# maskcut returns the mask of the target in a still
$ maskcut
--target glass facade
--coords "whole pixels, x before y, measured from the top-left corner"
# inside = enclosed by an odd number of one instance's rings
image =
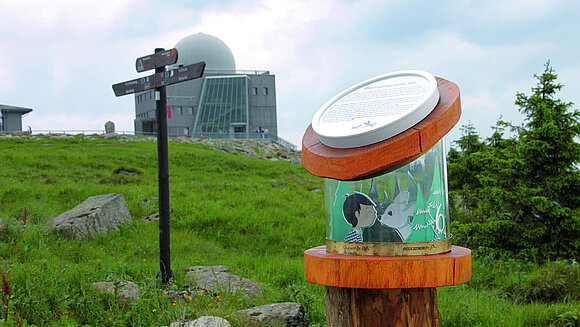
[[[234,133],[248,133],[248,80],[246,76],[229,76],[227,77],[207,77],[203,88],[199,111],[195,126],[195,136],[204,135],[216,137],[223,136]]]

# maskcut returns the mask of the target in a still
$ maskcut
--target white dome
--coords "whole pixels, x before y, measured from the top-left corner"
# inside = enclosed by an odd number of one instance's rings
[[[206,61],[206,69],[235,70],[235,61],[232,53],[226,44],[222,41],[214,36],[202,33],[196,33],[188,36],[180,40],[175,46],[178,51],[178,63],[184,65],[190,65],[202,61]]]

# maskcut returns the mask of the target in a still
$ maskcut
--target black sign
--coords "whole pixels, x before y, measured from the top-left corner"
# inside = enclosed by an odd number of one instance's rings
[[[141,57],[136,60],[136,68],[137,72],[141,72],[160,67],[173,64],[177,62],[178,54],[177,49],[173,48],[173,49],[163,51],[152,54],[147,56]]]
[[[205,67],[205,62],[200,62],[198,63],[186,66],[140,78],[112,85],[116,97],[144,91],[151,89],[178,83],[193,79],[200,78],[203,74]]]

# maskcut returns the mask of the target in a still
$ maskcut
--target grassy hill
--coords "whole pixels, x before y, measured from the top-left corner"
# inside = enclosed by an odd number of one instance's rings
[[[121,326],[161,326],[184,317],[190,319],[204,315],[227,317],[233,325],[245,325],[235,311],[257,305],[288,301],[301,302],[307,309],[312,325],[324,326],[324,287],[306,282],[303,275],[303,250],[324,244],[325,232],[322,179],[310,175],[300,165],[250,158],[214,151],[208,145],[169,143],[171,227],[171,256],[175,282],[171,289],[178,291],[187,289],[184,268],[197,265],[227,265],[232,273],[251,279],[262,287],[265,298],[254,301],[232,294],[210,295],[201,293],[188,301],[175,302],[161,295],[157,278],[159,253],[157,224],[139,220],[158,211],[156,201],[146,201],[157,196],[156,143],[92,140],[78,136],[72,139],[0,139],[0,218],[5,223],[0,232],[0,265],[13,295],[3,306],[2,319],[19,320],[25,325],[81,326],[86,325]],[[580,281],[578,264],[559,262],[544,266],[474,257],[473,280],[467,284],[438,289],[441,326],[578,326],[580,319],[578,287]],[[122,193],[128,204],[134,221],[118,231],[86,241],[65,241],[47,233],[47,224],[51,218],[74,207],[90,196],[107,193]],[[120,304],[112,297],[97,292],[90,287],[90,283],[102,281],[120,282],[126,280],[136,283],[142,292],[136,303]],[[526,293],[531,287],[537,295],[552,291],[552,297],[535,297]],[[555,270],[561,271],[546,280],[543,276]],[[135,172],[130,176],[119,174],[121,170]],[[555,289],[566,289],[562,294],[553,293]],[[0,322],[0,326],[13,324]]]

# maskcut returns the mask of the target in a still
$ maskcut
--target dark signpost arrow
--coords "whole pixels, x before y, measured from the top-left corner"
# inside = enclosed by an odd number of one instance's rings
[[[177,54],[177,49],[164,50],[166,51],[157,52],[153,54],[138,58],[136,61],[136,68],[137,72],[141,72],[160,67],[173,64],[177,62],[178,55]]]
[[[166,71],[164,69],[160,72],[144,77],[112,85],[116,96],[120,96],[145,91],[151,89],[157,89],[167,85],[169,85],[185,81],[198,78],[203,74],[205,63],[202,62]]]
[[[156,74],[116,84],[112,86],[116,96],[121,96],[151,89],[155,89],[156,105],[157,137],[158,159],[159,221],[160,267],[160,271],[163,283],[168,284],[173,277],[170,261],[170,217],[169,194],[168,151],[167,120],[167,107],[166,86],[202,77],[205,67],[205,62],[198,63],[166,71],[165,66],[173,64],[177,61],[178,53],[176,49],[166,50],[157,47],[154,54],[139,58],[136,62],[136,68],[138,72],[154,69]]]

